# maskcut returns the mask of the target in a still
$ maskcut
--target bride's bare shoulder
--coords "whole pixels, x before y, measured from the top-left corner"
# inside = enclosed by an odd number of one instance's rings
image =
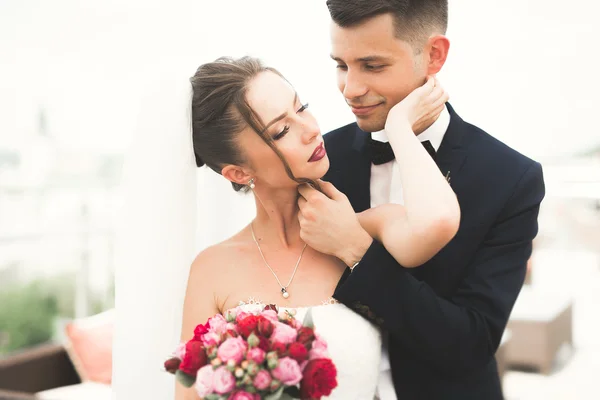
[[[235,235],[219,243],[208,247],[199,253],[192,264],[192,270],[199,270],[203,271],[210,270],[214,271],[216,270],[222,273],[226,270],[228,265],[235,261],[239,264],[240,260],[243,260],[248,253],[252,248],[245,236],[244,230]],[[217,266],[220,268],[215,268]]]

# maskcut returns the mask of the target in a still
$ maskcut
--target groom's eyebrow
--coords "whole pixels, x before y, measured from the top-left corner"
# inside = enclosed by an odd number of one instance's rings
[[[288,115],[287,111],[286,111],[274,119],[268,124],[265,127],[263,131],[264,132],[265,131],[274,124],[283,119]],[[293,101],[292,105],[293,104],[294,106],[298,99],[298,95],[297,92],[295,92]]]
[[[370,55],[372,56],[367,56],[358,58],[354,61],[359,62],[386,62],[390,61],[390,59],[386,57],[382,56]],[[343,63],[344,61],[338,57],[335,56],[331,54],[330,56],[334,61]]]
[[[362,57],[357,59],[357,61],[362,62],[379,62],[388,61],[389,59],[383,56],[365,56],[367,57]]]

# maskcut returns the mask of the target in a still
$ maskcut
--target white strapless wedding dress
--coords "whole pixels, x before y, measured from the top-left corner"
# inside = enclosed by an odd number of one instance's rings
[[[342,304],[332,300],[322,305],[311,307],[315,329],[327,342],[329,354],[337,369],[337,379],[338,385],[327,399],[336,400],[373,400],[376,396],[377,385],[380,372],[381,338],[379,330],[371,323]],[[255,301],[245,302],[240,303],[240,307],[246,311],[262,310],[265,305]],[[295,312],[295,317],[302,321],[309,307],[291,308],[280,307],[280,310],[287,310]]]

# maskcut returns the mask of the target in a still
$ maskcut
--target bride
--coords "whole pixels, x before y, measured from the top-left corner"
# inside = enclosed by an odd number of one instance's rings
[[[240,59],[223,58],[200,66],[191,80],[193,92],[191,114],[194,152],[197,166],[206,165],[230,181],[235,191],[251,192],[256,202],[256,216],[250,224],[232,237],[201,252],[192,263],[185,296],[181,340],[190,340],[196,325],[216,314],[238,306],[250,308],[272,303],[301,315],[312,306],[315,327],[328,343],[331,357],[338,370],[338,385],[329,398],[336,399],[375,399],[381,348],[380,335],[375,326],[330,297],[348,266],[342,260],[318,252],[306,245],[300,235],[298,191],[302,185],[311,185],[330,197],[343,195],[330,184],[321,180],[330,166],[319,126],[292,86],[274,69],[265,66],[257,59],[246,57]],[[404,187],[405,196],[415,193],[440,200],[439,210],[419,210],[420,204],[411,202],[413,209],[395,205],[387,205],[358,214],[356,220],[370,237],[381,242],[399,263],[408,267],[417,267],[441,249],[457,232],[460,211],[452,190],[444,180],[428,175],[430,168],[422,168],[417,162],[434,163],[428,156],[411,160],[412,165],[403,165],[409,161],[398,160],[399,166],[419,175],[424,184]],[[429,126],[443,109],[448,96],[433,78],[389,111],[387,126],[402,127],[411,132],[387,131],[388,136],[394,135],[403,141],[418,140],[409,127]],[[429,225],[432,233],[409,249],[398,246],[398,238],[406,239],[414,230],[414,224]],[[176,400],[198,399],[196,392],[177,384]],[[415,219],[412,215],[427,216]]]

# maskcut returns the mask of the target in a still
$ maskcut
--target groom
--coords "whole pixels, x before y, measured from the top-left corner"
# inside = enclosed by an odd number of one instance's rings
[[[453,240],[434,257],[419,268],[407,269],[396,263],[381,244],[368,238],[356,222],[355,213],[389,202],[402,203],[402,188],[394,169],[393,153],[386,143],[384,125],[389,109],[444,66],[450,43],[445,36],[448,16],[447,0],[327,0],[332,20],[332,57],[337,63],[339,88],[356,117],[356,122],[325,134],[325,142],[332,166],[325,179],[347,196],[327,196],[313,189],[303,188],[301,194],[307,201],[300,211],[317,218],[300,216],[304,240],[318,250],[339,257],[350,267],[338,285],[334,297],[381,327],[388,337],[387,344],[391,373],[383,368],[379,391],[380,399],[466,399],[489,400],[502,399],[502,390],[494,357],[513,306],[524,281],[526,266],[538,228],[538,210],[545,193],[541,166],[495,139],[480,129],[462,120],[449,104],[433,124],[420,132],[419,136],[457,195],[462,213],[460,228]]]

